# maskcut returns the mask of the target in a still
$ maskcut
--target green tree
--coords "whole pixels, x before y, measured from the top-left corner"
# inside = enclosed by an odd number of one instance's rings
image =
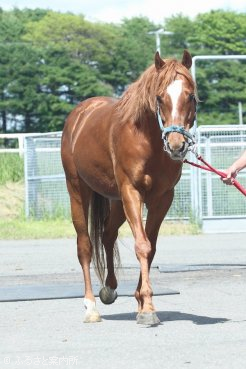
[[[246,13],[238,13],[230,11],[217,10],[198,15],[194,22],[194,31],[190,40],[199,54],[204,54],[213,51],[213,54],[220,54],[224,55],[237,54],[245,54],[246,48],[245,38],[246,32]]]
[[[43,96],[42,101],[39,105],[37,110],[39,122],[42,131],[55,130],[60,130],[63,128],[64,120],[75,104],[87,98],[97,95],[112,95],[113,91],[111,86],[104,83],[98,77],[98,72],[93,70],[87,64],[81,64],[78,60],[70,58],[68,54],[58,47],[50,49],[43,50],[42,67],[41,65],[42,77],[40,81],[40,89]]]
[[[122,93],[128,84],[136,80],[140,75],[149,65],[153,63],[156,44],[154,36],[149,34],[150,31],[156,30],[161,27],[156,25],[144,17],[135,17],[130,19],[124,19],[116,42],[116,52],[112,63],[110,75],[111,82],[119,95]]]
[[[237,113],[239,100],[246,106],[246,62],[242,61],[207,61],[197,63],[197,81],[200,98],[202,102],[199,107],[198,120],[199,124],[232,124],[238,123],[238,118]],[[192,35],[188,40],[192,45],[192,49],[196,50],[196,55],[221,55],[246,54],[246,45],[245,41],[246,27],[246,14],[239,14],[235,12],[230,12],[220,10],[198,15],[194,22],[194,31]]]
[[[1,66],[0,71],[0,96],[1,124],[1,128],[3,132],[7,132],[7,121],[11,113],[10,106],[9,107],[11,98],[8,91],[8,87],[12,80],[10,68],[12,63],[12,56],[14,52],[15,44],[19,42],[20,36],[23,30],[22,24],[16,18],[13,14],[4,12],[1,9],[0,14],[0,62]]]
[[[88,32],[88,22],[80,24],[83,18],[69,14],[65,15],[46,11],[18,11],[16,8],[13,12],[4,12],[0,24],[0,34],[3,38],[1,60],[3,67],[0,74],[0,81],[2,130],[6,132],[7,121],[12,121],[11,128],[27,132],[32,131],[44,131],[61,129],[67,114],[77,102],[94,95],[113,95],[113,88],[100,78],[100,74],[94,54],[90,54],[88,46],[96,50],[97,46],[91,34],[92,43],[89,42],[90,38]],[[83,27],[83,33],[84,45],[81,46],[79,36],[82,32]],[[105,53],[100,50],[100,62]],[[49,31],[54,29],[54,35]]]
[[[39,66],[38,65],[38,57],[30,44],[23,42],[22,37],[25,31],[26,10],[21,12],[16,10],[9,12],[0,11],[0,60],[1,64],[0,79],[0,90],[1,100],[0,104],[1,118],[1,128],[3,132],[7,132],[7,122],[10,122],[10,129],[14,130],[18,129],[28,131],[32,130],[32,114],[35,110],[37,106],[37,78]],[[35,16],[35,11],[27,12],[29,16]],[[39,12],[39,20],[44,12]]]
[[[165,22],[164,28],[169,31],[173,32],[173,35],[169,36],[168,38],[162,39],[162,49],[166,51],[166,55],[170,57],[175,57],[179,60],[182,56],[184,49],[189,49],[190,53],[194,56],[196,52],[193,47],[193,43],[190,42],[190,38],[191,38],[194,32],[194,21],[188,17],[181,14],[179,14],[166,19]]]
[[[78,102],[92,96],[100,95],[119,96],[131,82],[137,79],[142,72],[152,63],[156,47],[155,36],[148,32],[164,28],[174,34],[161,36],[161,45],[162,57],[175,57],[180,59],[184,48],[188,48],[193,56],[206,54],[215,55],[246,54],[245,36],[246,32],[246,15],[234,12],[216,11],[198,15],[194,20],[179,14],[168,19],[161,25],[155,24],[145,17],[135,17],[131,19],[124,19],[121,24],[107,24],[87,21],[83,15],[66,14],[45,10],[16,9],[6,12],[0,10],[0,128],[3,132],[8,129],[28,131],[37,131],[60,130],[67,114]],[[197,63],[197,79],[199,95],[202,101],[199,107],[198,118],[199,124],[237,123],[238,100],[246,105],[246,62],[205,62]]]

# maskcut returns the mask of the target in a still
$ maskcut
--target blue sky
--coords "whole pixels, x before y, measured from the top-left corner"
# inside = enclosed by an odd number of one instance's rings
[[[84,14],[87,19],[92,21],[115,22],[120,22],[121,19],[125,17],[130,18],[134,16],[146,16],[151,20],[157,23],[162,23],[164,18],[180,13],[188,16],[192,18],[199,13],[207,12],[213,9],[217,9],[234,10],[240,12],[246,12],[246,0],[235,0],[231,1],[219,0],[208,0],[202,1],[198,0],[194,1],[174,0],[120,0],[68,0],[70,1],[54,0],[1,0],[0,5],[5,10],[17,7],[22,9],[26,7],[31,8],[46,8],[63,12],[69,11],[75,13],[79,13]]]

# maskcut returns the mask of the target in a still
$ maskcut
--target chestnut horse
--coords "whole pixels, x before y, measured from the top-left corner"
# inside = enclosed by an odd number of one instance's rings
[[[140,275],[135,294],[138,305],[137,323],[154,325],[159,323],[152,300],[152,291],[149,276],[150,267],[155,254],[157,238],[160,226],[173,200],[174,188],[181,176],[182,162],[189,148],[193,144],[192,137],[188,130],[192,127],[196,109],[196,88],[189,71],[192,61],[190,54],[185,49],[181,63],[174,59],[161,59],[158,52],[155,55],[155,63],[146,70],[135,83],[131,84],[121,98],[101,97],[90,98],[80,103],[69,115],[63,131],[61,153],[71,205],[72,220],[77,234],[77,253],[83,272],[85,287],[84,305],[86,309],[85,322],[97,322],[102,320],[97,309],[91,281],[90,264],[93,259],[103,287],[99,294],[102,301],[107,304],[113,303],[117,296],[117,280],[115,274],[116,241],[119,227],[127,220],[130,226],[135,242],[135,252],[140,265]],[[148,211],[145,228],[142,219],[144,203]],[[107,266],[106,280],[103,273]]]

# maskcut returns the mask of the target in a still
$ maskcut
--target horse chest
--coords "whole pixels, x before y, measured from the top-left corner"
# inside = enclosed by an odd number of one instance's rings
[[[171,162],[171,165],[165,161],[159,160],[149,169],[148,174],[143,174],[142,179],[143,186],[144,186],[146,191],[151,191],[152,193],[156,192],[158,193],[162,193],[175,187],[179,180],[181,175],[182,165],[181,161],[175,163]]]

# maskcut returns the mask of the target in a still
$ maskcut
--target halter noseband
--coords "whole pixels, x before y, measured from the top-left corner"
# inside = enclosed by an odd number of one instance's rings
[[[161,132],[162,132],[162,137],[164,144],[164,150],[166,150],[168,141],[167,140],[167,134],[170,133],[176,132],[179,133],[188,138],[188,150],[192,150],[192,148],[195,144],[196,143],[194,135],[187,131],[181,126],[173,125],[166,127],[164,127],[162,119],[160,113],[160,107],[159,102],[157,97],[157,110],[156,115],[157,113],[157,118]]]

